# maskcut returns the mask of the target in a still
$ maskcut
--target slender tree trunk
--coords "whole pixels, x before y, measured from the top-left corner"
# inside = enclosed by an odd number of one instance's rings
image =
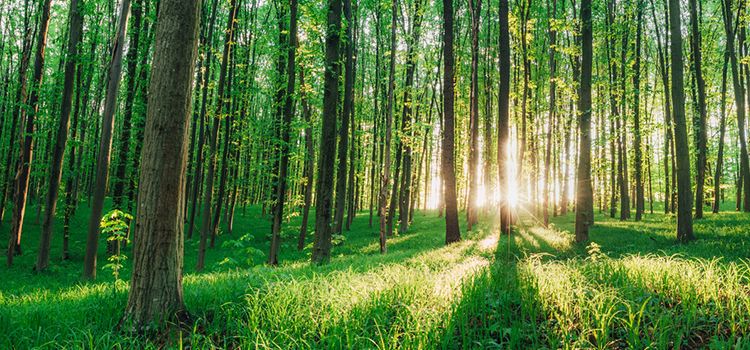
[[[302,222],[298,239],[298,249],[300,252],[304,248],[307,231],[309,217],[309,213],[312,201],[312,196],[314,172],[315,153],[313,135],[313,126],[311,120],[311,109],[307,100],[307,87],[305,83],[304,67],[300,67],[299,71],[300,79],[300,98],[303,110],[303,118],[306,124],[305,131],[305,148],[307,152],[305,160],[304,173],[305,178],[304,201],[304,206],[302,216]]]
[[[589,228],[593,220],[593,192],[591,180],[591,137],[590,133],[591,121],[591,91],[593,48],[593,40],[591,0],[581,0],[581,13],[582,65],[578,105],[580,138],[577,177],[576,220],[575,231],[576,241],[580,243],[588,241],[589,237]]]
[[[446,236],[445,243],[450,244],[460,241],[461,237],[459,228],[456,189],[456,182],[454,152],[455,133],[454,104],[455,97],[454,88],[455,81],[454,74],[454,46],[453,0],[443,0],[443,53],[444,65],[443,88],[443,120],[442,177],[444,181],[444,197],[446,209],[445,215],[446,221]]]
[[[225,93],[229,60],[232,46],[232,39],[234,35],[235,21],[240,1],[236,0],[231,0],[231,11],[228,17],[227,28],[225,34],[224,47],[217,90],[218,101],[211,131],[209,148],[208,167],[206,175],[201,223],[201,234],[196,270],[200,271],[204,268],[205,262],[205,254],[207,241],[214,229],[212,223],[211,209],[213,204],[213,191],[217,157],[218,136],[220,125],[220,120],[219,116],[223,113],[228,98]]]
[[[342,0],[328,0],[327,19],[327,28],[325,44],[325,60],[323,116],[318,165],[318,175],[316,189],[316,225],[313,249],[311,258],[313,263],[326,263],[330,260],[331,240],[331,216],[333,196],[333,171],[335,162],[336,136],[336,120],[339,97],[339,85],[340,57],[339,53],[342,5]]]
[[[278,191],[276,195],[276,204],[274,208],[272,231],[272,241],[268,260],[268,264],[273,266],[278,265],[278,252],[280,240],[281,226],[284,209],[284,203],[286,195],[290,150],[290,132],[292,120],[294,115],[293,100],[293,96],[295,88],[295,78],[297,35],[297,10],[298,4],[297,0],[290,0],[290,13],[288,39],[288,46],[285,48],[287,52],[287,83],[283,109],[281,159],[279,170],[279,180]]]
[[[706,88],[702,70],[702,55],[701,36],[699,28],[698,6],[696,0],[689,0],[689,6],[691,33],[690,37],[691,41],[691,54],[693,70],[693,75],[696,83],[697,91],[697,99],[698,114],[693,117],[693,129],[696,151],[696,175],[695,218],[699,219],[703,217],[703,212],[704,192],[707,151],[707,131]]]
[[[352,19],[351,0],[344,0],[343,5],[346,22],[345,28],[344,57],[345,74],[344,79],[344,90],[343,107],[340,116],[339,140],[338,141],[338,167],[336,177],[336,187],[335,191],[336,195],[333,233],[339,234],[342,232],[343,222],[346,205],[346,196],[347,190],[346,186],[349,145],[349,126],[350,116],[353,112],[354,59],[353,55],[355,43],[353,39],[352,28],[354,25]]]
[[[678,190],[677,237],[679,241],[686,242],[694,239],[692,224],[692,190],[690,180],[690,165],[687,130],[684,104],[685,104],[683,72],[681,20],[681,14],[679,0],[669,0],[670,8],[671,53],[672,79],[672,91],[673,111],[675,126],[675,136]]]
[[[65,66],[61,112],[57,131],[56,142],[54,147],[49,177],[49,185],[46,200],[46,208],[40,240],[40,245],[35,270],[41,271],[46,269],[49,262],[50,248],[58,196],[59,187],[61,179],[63,163],[69,127],[76,67],[78,66],[78,45],[80,41],[83,24],[83,17],[79,8],[78,0],[71,0],[69,10],[69,21],[70,25]]]
[[[551,8],[548,0],[547,6],[549,25],[549,38],[550,42],[549,53],[549,67],[550,71],[549,90],[549,108],[548,125],[545,156],[544,185],[544,189],[543,218],[545,227],[549,225],[549,212],[551,184],[550,174],[552,150],[553,128],[556,124],[556,60],[556,56],[557,34],[552,22],[555,20],[557,11],[557,0],[552,0]]]
[[[96,172],[94,187],[92,192],[91,214],[90,214],[83,276],[87,279],[92,279],[96,278],[97,255],[100,227],[100,222],[102,215],[107,186],[114,126],[114,118],[121,75],[123,50],[124,50],[128,19],[130,11],[130,0],[123,0],[121,5],[118,29],[112,45],[111,58],[111,64],[108,77],[106,98],[102,118],[101,136],[99,140],[98,154],[95,172]]]
[[[643,162],[641,134],[640,105],[641,92],[640,91],[641,86],[640,82],[641,78],[641,44],[642,38],[643,6],[641,1],[637,0],[636,5],[637,9],[636,20],[637,24],[636,37],[635,58],[633,82],[634,90],[634,145],[633,145],[635,156],[634,162],[635,192],[635,210],[636,208],[635,221],[641,221],[645,208],[645,201],[643,175]]]
[[[728,62],[729,55],[725,53],[724,58],[724,62],[722,72],[721,95],[721,113],[719,126],[720,130],[719,134],[717,156],[714,178],[714,200],[712,210],[713,213],[719,213],[721,201],[721,180],[723,169],[724,140],[726,132],[726,104],[727,84]]]
[[[508,0],[499,0],[499,79],[498,116],[498,147],[497,151],[498,169],[498,187],[501,192],[500,212],[501,224],[501,233],[509,235],[511,222],[510,193],[513,189],[510,188],[509,175],[511,177],[508,157],[509,149],[509,126],[510,68],[510,48],[509,19],[509,7]]]
[[[21,142],[20,153],[18,161],[18,169],[15,180],[13,214],[7,254],[7,265],[11,267],[15,254],[21,254],[21,238],[25,213],[31,167],[33,160],[33,136],[35,129],[35,121],[38,110],[39,93],[42,86],[43,72],[45,60],[45,53],[50,17],[51,0],[44,0],[41,4],[39,26],[37,30],[37,40],[31,94],[26,101],[25,82],[22,86],[21,91],[25,104],[30,108],[22,108],[21,119],[24,124],[24,136],[20,138]]]
[[[468,166],[469,166],[468,182],[469,191],[467,199],[467,208],[466,213],[467,219],[468,231],[471,231],[473,226],[478,222],[477,203],[479,179],[478,173],[479,149],[479,103],[478,99],[479,91],[479,77],[478,73],[479,55],[479,32],[481,13],[481,0],[469,0],[469,11],[471,14],[471,72],[470,95],[469,156]]]

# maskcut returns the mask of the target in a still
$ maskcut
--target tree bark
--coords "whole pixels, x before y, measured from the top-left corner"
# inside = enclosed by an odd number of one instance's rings
[[[443,88],[443,120],[442,177],[444,181],[444,197],[446,210],[445,214],[446,224],[446,245],[460,241],[461,237],[458,220],[454,150],[455,135],[454,102],[455,98],[454,87],[454,46],[453,0],[443,0],[443,53],[444,65]]]
[[[39,248],[35,269],[40,272],[46,269],[49,262],[50,248],[60,183],[69,127],[76,68],[78,64],[78,45],[80,41],[83,24],[83,17],[79,8],[78,0],[71,0],[69,7],[69,21],[70,25],[65,65],[61,113],[56,136],[56,142],[53,150],[52,163],[50,167],[49,184],[46,199],[46,208],[43,222]]]
[[[672,87],[671,91],[672,95],[676,152],[677,192],[678,197],[677,218],[677,237],[679,241],[686,242],[694,239],[692,223],[692,194],[687,129],[684,103],[685,105],[683,71],[681,21],[680,0],[669,0],[670,7],[671,55],[672,78],[671,76]]]
[[[197,48],[201,1],[161,0],[158,19],[156,26],[153,71],[151,79],[139,185],[138,206],[133,254],[133,270],[129,295],[124,317],[125,325],[135,330],[142,330],[150,324],[184,320],[186,314],[182,290],[184,211],[183,203],[191,109],[191,94]]]
[[[581,243],[588,241],[590,225],[593,221],[593,192],[591,180],[591,137],[590,133],[591,123],[591,91],[593,48],[593,40],[591,0],[581,0],[581,24],[582,54],[581,75],[578,106],[580,139],[577,175],[576,215],[575,234],[576,242]]]
[[[123,0],[121,5],[118,29],[114,39],[111,54],[111,65],[109,70],[106,97],[102,118],[102,126],[95,172],[95,181],[92,193],[91,213],[89,221],[83,278],[93,280],[96,276],[97,256],[100,228],[100,222],[103,210],[109,171],[114,124],[114,118],[122,68],[122,58],[127,30],[127,26],[131,0]]]
[[[326,263],[330,260],[331,240],[331,217],[333,194],[333,171],[335,162],[336,136],[336,125],[337,109],[339,98],[339,84],[340,58],[339,52],[342,4],[342,0],[328,0],[327,11],[327,28],[325,44],[325,60],[323,114],[322,129],[319,153],[318,168],[318,177],[316,183],[316,225],[313,249],[311,259],[313,263]]]

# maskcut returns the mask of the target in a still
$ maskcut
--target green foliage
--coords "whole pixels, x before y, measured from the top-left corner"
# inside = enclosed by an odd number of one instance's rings
[[[249,234],[246,234],[235,240],[229,240],[222,243],[222,248],[226,250],[230,255],[217,263],[218,266],[227,267],[249,267],[263,262],[265,255],[265,253],[254,246],[254,241],[253,236]]]
[[[129,227],[130,223],[133,219],[132,215],[116,209],[109,212],[103,216],[100,222],[100,229],[102,234],[107,236],[107,242],[113,243],[117,248],[115,253],[108,257],[108,263],[102,266],[102,269],[106,269],[111,270],[113,276],[116,284],[120,283],[120,273],[128,257],[120,249],[121,246],[128,243]]]

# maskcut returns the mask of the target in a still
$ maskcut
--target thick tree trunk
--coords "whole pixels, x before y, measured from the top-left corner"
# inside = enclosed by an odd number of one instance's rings
[[[191,93],[198,39],[201,1],[161,0],[156,28],[152,78],[151,79],[139,185],[138,207],[150,210],[139,210],[137,215],[133,256],[133,270],[129,295],[122,325],[135,330],[141,330],[150,325],[184,320],[186,314],[182,290],[184,211],[185,177],[191,109]]]

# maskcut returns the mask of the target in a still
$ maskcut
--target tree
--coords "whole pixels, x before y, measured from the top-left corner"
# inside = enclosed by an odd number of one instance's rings
[[[692,223],[692,192],[690,176],[690,163],[688,145],[687,129],[685,113],[685,99],[684,92],[681,25],[681,14],[679,0],[669,0],[670,9],[669,13],[671,38],[671,58],[672,74],[671,81],[672,85],[671,92],[672,97],[676,154],[677,190],[677,237],[679,241],[686,242],[694,239]]]
[[[575,240],[580,243],[588,241],[590,226],[593,222],[593,190],[591,180],[591,91],[593,48],[593,40],[591,0],[582,0],[580,6],[582,55],[581,64],[581,74],[578,105],[580,138],[579,147],[579,154],[577,172],[577,178]]]
[[[508,0],[499,0],[499,72],[498,123],[498,149],[497,153],[498,171],[498,185],[502,193],[500,206],[501,232],[504,234],[510,234],[510,230],[511,218],[509,194],[511,190],[508,175],[509,120],[510,74],[510,52],[509,17],[509,11]]]
[[[118,29],[113,41],[111,51],[111,58],[107,83],[106,98],[103,111],[101,135],[99,140],[98,155],[96,166],[96,173],[89,221],[86,250],[84,265],[84,278],[93,280],[96,276],[97,256],[100,226],[107,186],[113,136],[114,122],[114,116],[116,107],[122,68],[122,59],[127,31],[127,27],[131,0],[123,0],[120,10]]]
[[[478,222],[477,213],[477,200],[479,179],[478,172],[479,150],[478,136],[479,134],[479,108],[478,104],[479,86],[478,66],[479,58],[479,31],[481,12],[481,0],[469,0],[469,10],[471,14],[471,71],[470,94],[469,159],[469,191],[466,210],[468,230],[471,231],[473,226]]]
[[[698,112],[693,119],[693,129],[696,151],[697,153],[695,158],[696,170],[696,175],[695,218],[699,219],[703,217],[703,208],[705,177],[707,157],[707,123],[706,94],[706,84],[703,75],[702,59],[701,34],[699,29],[698,6],[696,0],[689,0],[690,24],[691,60],[695,82],[697,87],[697,102]]]
[[[325,55],[324,92],[322,122],[322,129],[319,152],[318,169],[318,177],[316,187],[316,225],[312,257],[312,263],[325,263],[330,260],[331,240],[331,215],[333,195],[333,171],[335,160],[336,120],[339,97],[339,83],[338,79],[340,67],[339,54],[342,2],[341,0],[328,0],[327,21],[327,30],[325,44]]]
[[[227,24],[224,41],[224,49],[221,64],[217,92],[217,97],[216,114],[214,115],[209,143],[208,169],[207,169],[203,203],[201,235],[196,270],[201,271],[204,267],[206,246],[209,235],[214,236],[216,228],[213,224],[211,206],[212,208],[215,172],[216,168],[218,139],[220,124],[220,118],[227,102],[226,89],[227,73],[229,62],[230,54],[236,21],[235,21],[240,1],[236,0],[232,0],[231,5],[231,10]]]
[[[37,42],[32,80],[33,82],[31,93],[26,101],[25,83],[22,83],[21,95],[24,99],[24,103],[28,104],[29,108],[22,108],[21,118],[24,122],[24,135],[21,139],[20,155],[18,161],[18,170],[16,174],[13,200],[14,204],[7,256],[7,265],[11,266],[15,255],[21,253],[21,239],[25,214],[33,154],[33,136],[35,129],[35,121],[39,106],[39,94],[42,84],[46,48],[50,17],[51,0],[45,0],[41,3],[39,25],[37,32]],[[25,78],[25,72],[21,77]]]
[[[293,103],[293,97],[295,86],[295,66],[297,31],[297,0],[290,0],[290,12],[288,40],[286,49],[287,53],[287,66],[286,70],[288,75],[284,103],[282,127],[282,133],[281,158],[279,168],[279,180],[274,211],[272,231],[272,241],[268,261],[269,265],[278,265],[278,257],[277,257],[280,240],[281,222],[283,217],[284,203],[286,195],[290,148],[290,132],[292,120],[294,114]]]
[[[150,209],[138,211],[136,220],[132,278],[124,319],[132,323],[132,328],[139,330],[155,322],[182,320],[186,317],[182,288],[184,212],[183,202],[189,131],[194,68],[197,54],[198,32],[200,17],[201,1],[162,0],[156,25],[153,70],[149,89],[148,106],[139,184],[138,207]]]
[[[636,20],[637,24],[636,35],[635,62],[633,67],[634,73],[633,77],[634,95],[634,120],[633,124],[634,130],[634,168],[635,188],[636,194],[635,198],[636,204],[635,208],[636,210],[635,220],[640,221],[644,212],[644,203],[645,199],[644,192],[642,143],[641,138],[641,126],[640,109],[641,87],[640,83],[641,77],[641,57],[643,12],[641,0],[636,0]]]
[[[381,175],[381,185],[379,195],[379,204],[380,228],[379,233],[380,253],[383,254],[387,252],[386,242],[388,218],[388,211],[387,200],[389,192],[390,182],[392,127],[394,111],[395,71],[396,49],[396,27],[397,5],[396,0],[392,0],[391,5],[392,10],[391,19],[390,55],[389,64],[389,70],[387,100],[387,105],[385,115],[385,133],[383,150],[380,152],[383,156],[383,169]]]
[[[446,236],[445,243],[450,244],[461,240],[458,218],[454,153],[455,132],[454,107],[455,96],[454,91],[454,56],[453,39],[454,35],[453,10],[453,0],[443,0],[443,53],[444,65],[443,88],[443,124],[442,147],[442,177],[444,181],[444,190],[446,229]]]
[[[49,175],[49,183],[45,205],[46,209],[44,216],[37,260],[35,270],[41,271],[46,269],[49,262],[50,246],[61,178],[64,156],[70,123],[70,116],[72,107],[73,87],[76,69],[78,65],[78,47],[83,26],[83,19],[78,0],[71,0],[69,7],[69,19],[70,25],[65,66],[61,112]]]

